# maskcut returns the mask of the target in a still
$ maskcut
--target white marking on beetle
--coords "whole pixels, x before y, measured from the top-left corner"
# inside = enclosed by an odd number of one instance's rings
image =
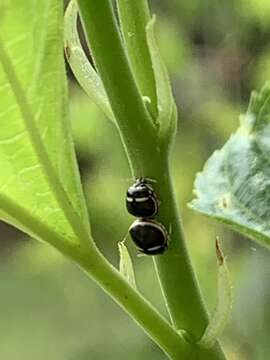
[[[143,202],[148,200],[150,198],[148,197],[144,197],[140,198],[134,198],[134,201],[137,202]]]
[[[160,249],[160,246],[155,246],[150,248],[146,249],[149,251],[154,251]]]
[[[137,220],[135,220],[131,226],[130,225],[129,231],[133,228],[137,226],[138,225],[144,226],[153,227],[161,231],[162,231],[164,238],[168,238],[168,234],[166,228],[162,224],[157,222],[153,220],[145,221],[143,221],[139,219]]]

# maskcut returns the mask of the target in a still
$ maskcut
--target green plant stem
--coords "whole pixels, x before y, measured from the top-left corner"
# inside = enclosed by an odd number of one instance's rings
[[[189,257],[179,213],[174,194],[168,163],[165,158],[163,162],[159,160],[159,166],[156,166],[156,171],[152,173],[153,178],[158,180],[156,184],[156,189],[160,202],[160,210],[157,219],[168,229],[170,241],[168,250],[161,256],[154,256],[154,262],[159,278],[160,283],[167,305],[173,325],[177,329],[185,329],[196,341],[200,339],[208,323],[208,317],[207,313],[193,268]],[[216,347],[207,353],[206,359],[225,359],[219,344]],[[203,356],[204,351],[199,355]]]
[[[157,99],[155,79],[146,37],[146,26],[150,19],[150,14],[147,1],[143,0],[130,1],[124,0],[117,0],[118,10],[121,25],[121,29],[124,37],[124,41],[126,46],[132,69],[138,83],[142,96],[147,96],[152,101],[149,105],[150,110],[155,118],[157,115]]]
[[[86,252],[84,248],[80,248],[77,244],[71,243],[38,220],[33,218],[28,212],[3,194],[0,194],[1,205],[5,210],[5,214],[8,219],[20,229],[38,239],[49,243],[67,257],[74,261],[110,295],[119,303],[119,305],[129,313],[152,339],[157,342],[166,354],[173,360],[180,359],[192,359],[190,356],[192,349],[190,346],[152,306],[149,302],[148,302],[136,291],[132,288],[120,274],[100,253],[97,248],[93,246]]]
[[[94,280],[126,311],[130,314],[133,318],[142,328],[163,350],[169,357],[174,360],[182,359],[193,360],[192,354],[193,349],[173,328],[145,298],[140,295],[101,254],[88,254],[77,252],[73,258],[90,277]]]
[[[154,125],[150,116],[145,106],[130,68],[113,13],[111,1],[105,0],[93,1],[95,0],[77,0],[87,36],[91,45],[90,47],[99,73],[108,96],[113,111],[117,118],[121,136],[127,153],[132,153],[129,159],[132,159],[131,169],[136,162],[136,166],[143,174],[147,171],[141,163],[141,157],[148,157],[150,162],[153,155],[153,143],[157,143]],[[132,136],[129,135],[132,130]],[[147,142],[144,141],[147,137]]]
[[[178,213],[172,189],[168,166],[168,153],[159,145],[156,131],[146,110],[137,88],[123,48],[110,0],[78,0],[80,13],[84,23],[86,33],[90,43],[93,56],[111,104],[112,109],[118,122],[121,133],[122,140],[128,156],[133,173],[137,177],[148,177],[158,181],[154,185],[161,202],[159,219],[167,228],[172,230],[170,244],[168,252],[161,256],[157,257],[155,261],[163,291],[174,326],[178,329],[184,328],[196,341],[201,337],[208,322],[207,314],[194,275],[186,248]],[[215,348],[202,357],[197,357],[203,359],[225,359],[219,348]]]
[[[196,339],[200,338],[208,321],[200,293],[188,255],[183,232],[178,211],[175,201],[168,166],[164,165],[158,168],[158,172],[154,178],[159,180],[156,187],[160,202],[160,210],[157,219],[168,229],[169,235],[169,249],[161,256],[154,257],[155,266],[156,266],[162,288],[164,292],[172,322],[177,329],[184,329],[190,333]]]
[[[104,291],[116,301],[137,323],[160,347],[168,356],[171,360],[224,360],[222,353],[215,348],[211,349],[203,349],[196,346],[185,341],[181,334],[176,331],[160,314],[138,291],[134,289],[110,263],[100,254],[98,250],[87,253],[78,249],[78,251],[73,250],[72,254],[68,253],[66,255],[76,262],[98,285],[102,287]]]

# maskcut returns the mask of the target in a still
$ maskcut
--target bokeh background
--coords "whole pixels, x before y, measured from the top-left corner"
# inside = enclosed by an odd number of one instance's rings
[[[229,264],[234,290],[234,301],[232,319],[221,339],[230,360],[270,360],[270,253],[249,240],[208,219],[188,209],[186,204],[192,199],[192,189],[195,176],[214,149],[221,147],[229,136],[238,127],[238,115],[246,109],[251,89],[260,89],[266,80],[270,80],[270,0],[151,0],[149,4],[158,17],[157,32],[162,53],[170,73],[179,110],[179,129],[173,152],[172,165],[177,197],[182,214],[190,252],[210,310],[214,309],[216,298],[216,264],[214,247],[215,237],[220,236]],[[142,360],[146,359],[165,360],[165,356],[144,334],[122,310],[74,265],[46,245],[37,243],[4,224],[1,224],[0,255],[0,360],[94,360],[117,359]],[[126,159],[116,129],[89,100],[78,87],[68,69],[70,84],[70,108],[77,154],[91,218],[94,236],[100,248],[113,264],[118,265],[117,242],[123,239],[132,220],[125,210],[124,200],[126,188],[131,182]],[[142,292],[166,315],[151,258],[137,257],[135,248],[128,242],[134,260],[137,282]]]

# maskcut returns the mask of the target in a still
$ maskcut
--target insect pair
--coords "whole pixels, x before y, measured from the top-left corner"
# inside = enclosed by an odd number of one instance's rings
[[[133,185],[128,188],[126,196],[126,206],[129,213],[139,218],[133,222],[129,229],[130,236],[136,245],[139,251],[148,255],[153,255],[162,254],[167,249],[168,235],[164,226],[152,218],[158,213],[158,200],[154,191],[145,178],[139,178]]]

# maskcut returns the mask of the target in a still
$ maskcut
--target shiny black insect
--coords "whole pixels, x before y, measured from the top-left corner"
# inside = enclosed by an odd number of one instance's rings
[[[128,188],[126,196],[126,206],[129,213],[137,217],[148,217],[146,218],[152,217],[156,215],[158,211],[158,202],[155,193],[153,189],[147,182],[145,178],[139,178],[133,185]]]
[[[131,237],[140,252],[149,255],[156,255],[161,254],[167,249],[168,245],[167,246],[168,240],[168,234],[164,226],[156,221],[149,219],[139,219],[134,221],[132,225],[130,226],[129,231]]]

